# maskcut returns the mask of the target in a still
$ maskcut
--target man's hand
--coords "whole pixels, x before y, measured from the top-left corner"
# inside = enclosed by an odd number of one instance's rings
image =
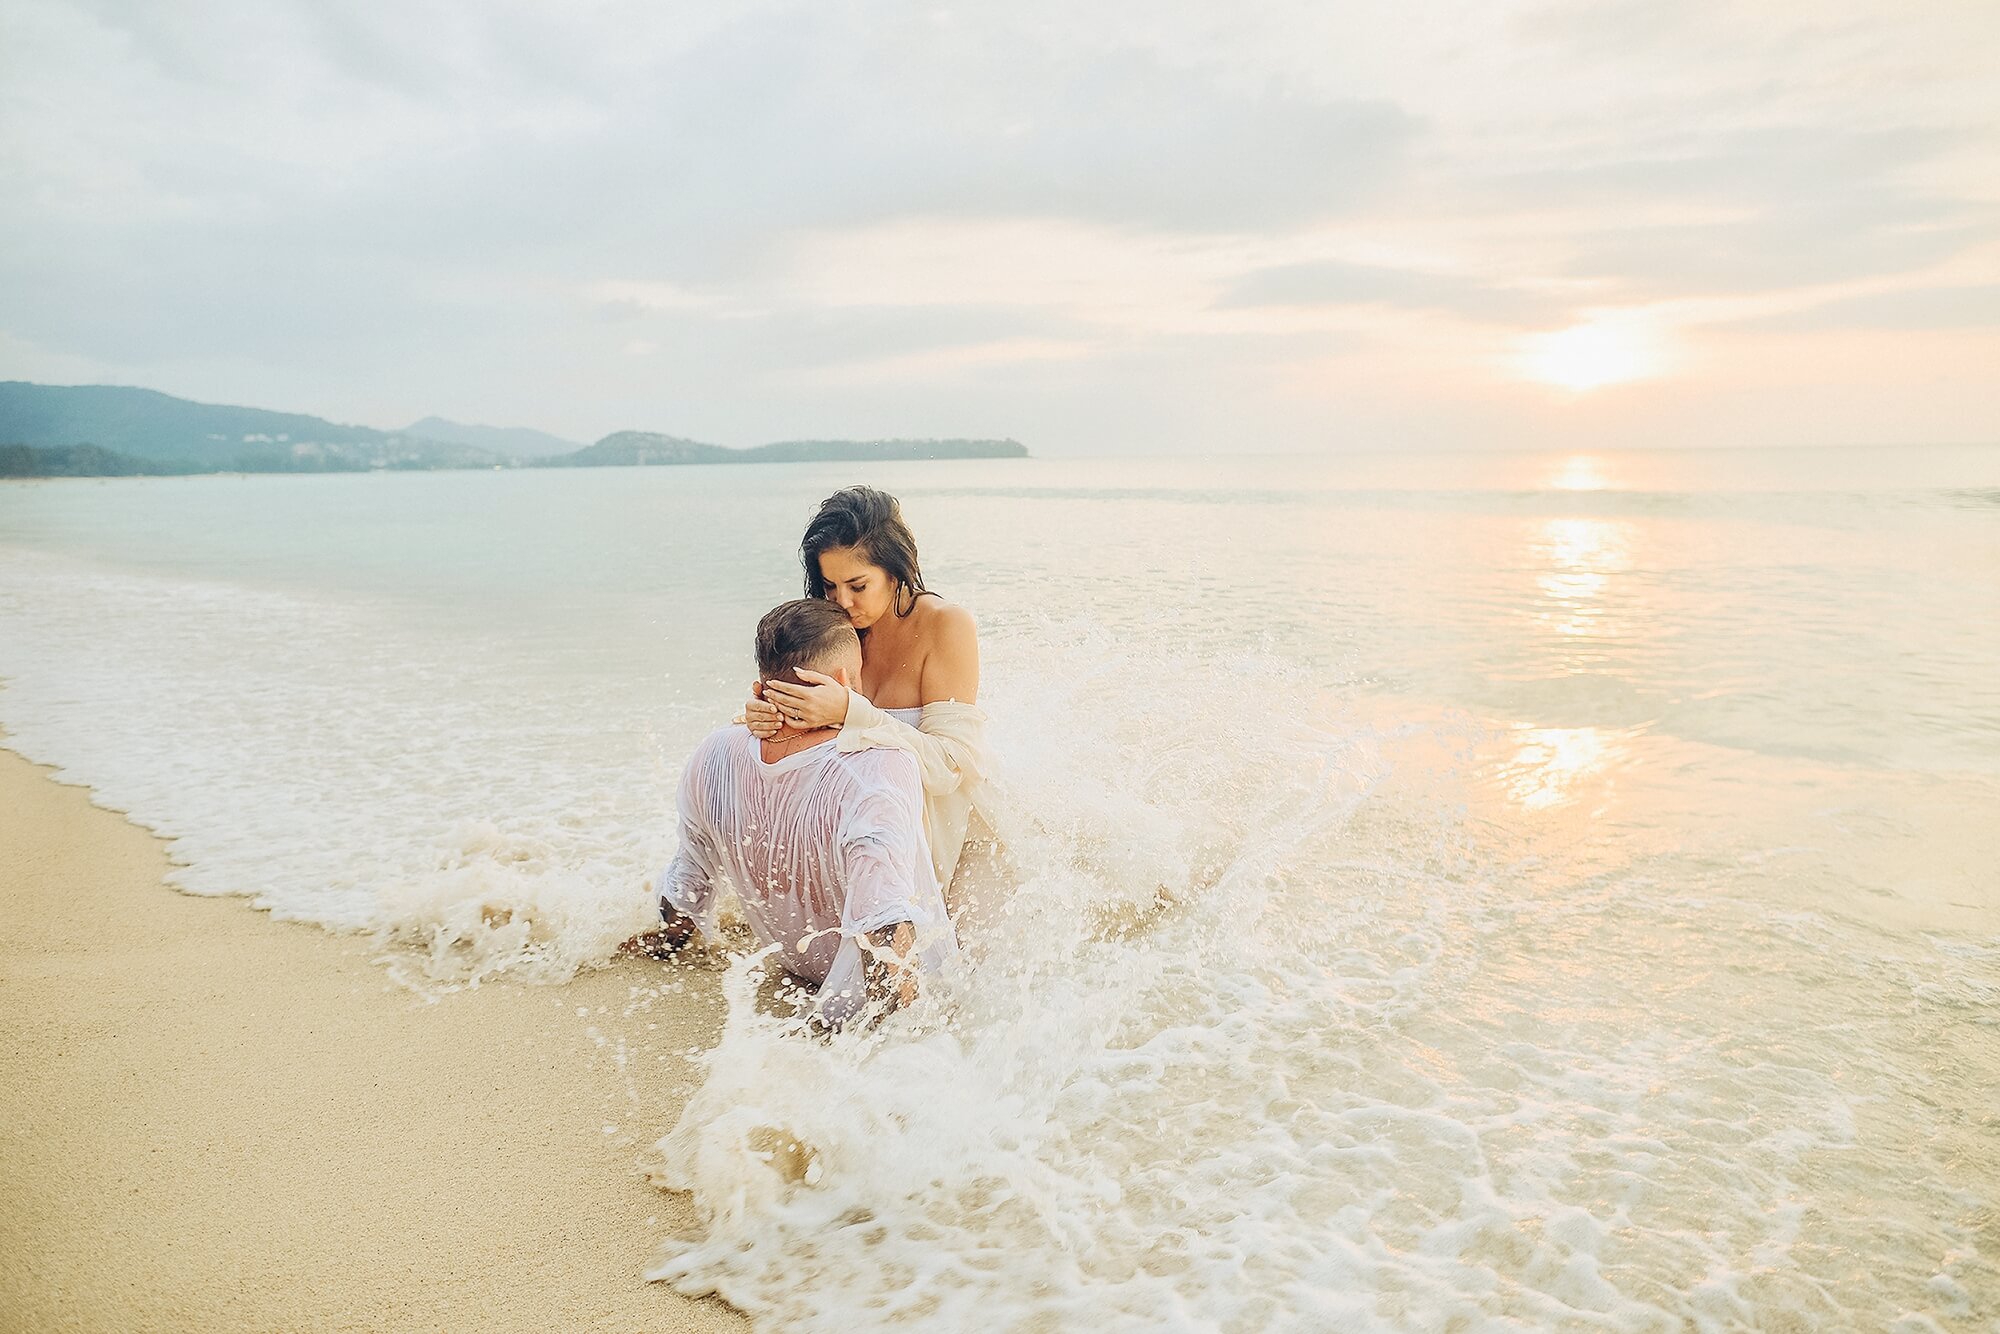
[[[698,932],[692,919],[663,907],[663,914],[670,914],[659,929],[641,933],[622,943],[618,953],[657,959],[672,959],[697,938]]]
[[[869,934],[868,960],[864,972],[867,998],[870,1002],[887,1001],[887,1011],[915,1002],[918,988],[917,971],[910,956],[914,943],[914,926],[904,922],[882,928]]]

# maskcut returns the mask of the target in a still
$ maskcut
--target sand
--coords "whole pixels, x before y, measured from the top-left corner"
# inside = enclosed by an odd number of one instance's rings
[[[656,1240],[691,1223],[687,1201],[644,1183],[635,1166],[645,1147],[671,1126],[692,1078],[684,1053],[713,1042],[722,1012],[712,973],[633,960],[559,988],[491,984],[430,1003],[389,981],[369,941],[273,920],[239,900],[190,897],[164,885],[165,844],[9,751],[0,751],[0,887],[10,915],[0,950],[0,1330],[701,1330],[748,1327],[734,1310],[641,1279]],[[682,989],[628,1015],[634,1001],[668,978]],[[633,1045],[626,1070],[611,1059],[620,1035]]]

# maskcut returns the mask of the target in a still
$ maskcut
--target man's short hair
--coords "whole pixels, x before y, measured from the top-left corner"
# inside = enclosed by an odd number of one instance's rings
[[[851,644],[858,649],[858,638],[847,613],[835,603],[823,598],[806,598],[786,602],[766,613],[757,626],[756,653],[760,677],[767,679],[786,677],[796,680],[796,670],[801,667],[817,669]]]

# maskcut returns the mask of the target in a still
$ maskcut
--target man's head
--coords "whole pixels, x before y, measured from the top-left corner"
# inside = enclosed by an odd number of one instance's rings
[[[799,683],[798,668],[811,669],[851,685],[860,677],[861,654],[858,636],[847,613],[837,604],[824,598],[806,598],[783,603],[766,614],[759,622],[755,641],[759,675],[764,679]]]

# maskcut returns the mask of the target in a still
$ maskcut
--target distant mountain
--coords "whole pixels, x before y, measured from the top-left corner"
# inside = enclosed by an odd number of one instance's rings
[[[145,389],[107,386],[52,386],[0,381],[0,443],[44,449],[87,444],[135,459],[167,465],[167,471],[346,471],[380,468],[488,467],[506,460],[491,451],[363,427],[335,424],[315,417],[252,408],[198,403]]]
[[[231,471],[290,472],[511,467],[637,466],[845,461],[858,462],[1027,457],[1027,450],[1016,441],[969,439],[799,440],[738,449],[649,432],[621,431],[582,448],[538,431],[462,425],[431,416],[400,433],[332,423],[312,416],[189,401],[146,389],[108,386],[56,386],[0,381],[0,476],[108,476]]]
[[[196,469],[120,454],[91,445],[56,446],[40,448],[14,444],[0,445],[0,478],[39,477],[95,477],[174,474],[188,472]]]
[[[579,448],[579,443],[536,430],[518,427],[506,428],[459,423],[431,415],[406,427],[402,435],[467,446],[514,458],[532,458],[572,452]]]
[[[700,464],[740,464],[827,461],[881,462],[950,459],[1027,457],[1026,448],[1013,440],[936,439],[856,441],[846,440],[789,441],[746,448],[731,448],[647,432],[620,431],[574,453],[536,460],[534,466],[646,466]]]
[[[538,460],[537,465],[555,467],[665,465],[732,462],[741,451],[666,435],[636,431],[622,431],[607,436],[592,445],[565,454]]]

